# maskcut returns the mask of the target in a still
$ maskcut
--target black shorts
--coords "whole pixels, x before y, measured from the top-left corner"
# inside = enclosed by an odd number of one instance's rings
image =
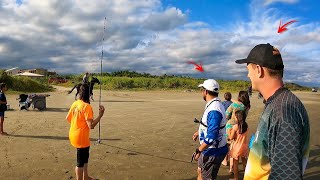
[[[84,165],[84,164],[88,163],[89,156],[89,152],[90,146],[89,147],[83,148],[77,148],[77,167],[83,167]]]
[[[201,169],[201,173],[202,177],[203,180],[213,180],[217,179],[217,176],[221,163],[225,157],[226,155],[226,154],[218,156],[205,156],[202,152],[198,160],[198,167],[202,168]]]

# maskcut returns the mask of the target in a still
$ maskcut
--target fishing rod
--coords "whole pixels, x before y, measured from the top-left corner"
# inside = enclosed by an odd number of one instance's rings
[[[102,44],[102,48],[100,62],[100,84],[99,101],[99,109],[101,105],[102,91],[102,66],[103,62],[104,50],[104,44],[105,36],[106,22],[106,18],[105,16],[104,21],[103,33]],[[101,144],[101,127],[100,122],[99,120],[98,130],[98,134],[99,132],[97,143],[100,144]]]

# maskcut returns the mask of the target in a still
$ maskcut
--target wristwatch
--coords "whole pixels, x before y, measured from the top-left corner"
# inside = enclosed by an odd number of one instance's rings
[[[200,149],[198,147],[195,151],[197,155],[198,154],[202,152],[203,151],[198,150]]]

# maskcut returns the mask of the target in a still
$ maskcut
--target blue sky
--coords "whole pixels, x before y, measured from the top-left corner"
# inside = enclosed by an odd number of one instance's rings
[[[25,68],[33,68],[42,67],[62,74],[90,72],[99,72],[101,49],[104,48],[103,70],[109,72],[121,70],[129,70],[160,75],[164,74],[187,75],[198,77],[221,79],[239,79],[248,80],[245,66],[235,65],[234,60],[246,57],[251,49],[257,44],[270,43],[280,49],[285,65],[284,81],[310,86],[320,86],[320,67],[319,63],[320,51],[320,14],[317,9],[320,5],[319,1],[307,0],[223,0],[219,1],[209,0],[143,0],[139,1],[127,0],[91,0],[64,1],[54,0],[47,1],[37,0],[1,0],[0,5],[0,23],[2,27],[0,31],[0,69],[4,69],[16,67]],[[288,30],[281,34],[276,33],[281,19],[285,23],[291,20],[299,21],[288,26]],[[187,62],[192,60],[203,64],[206,73],[199,73]],[[105,16],[107,26],[106,31],[102,32]],[[101,42],[104,33],[105,41]]]
[[[177,7],[184,12],[188,12],[188,16],[190,21],[201,21],[205,22],[209,24],[215,28],[220,28],[227,27],[231,24],[238,21],[248,21],[250,18],[250,4],[253,2],[249,0],[222,0],[218,1],[206,0],[165,0],[161,2],[163,3],[164,7]],[[285,3],[288,1],[270,1],[270,3],[263,6],[276,9],[278,13],[282,16],[287,17],[297,18],[301,23],[308,23],[318,21],[318,23],[320,19],[320,15],[319,11],[320,3],[319,1],[311,0],[303,0],[298,1],[293,1],[293,3]],[[259,2],[264,2],[263,0]]]
[[[230,0],[213,1],[211,0],[164,0],[163,3],[164,7],[177,7],[183,11],[188,13],[189,21],[202,21],[207,23],[211,25],[216,28],[222,28],[228,25],[233,22],[243,20],[248,20],[249,16],[249,5],[250,1],[244,0],[236,0],[238,1]]]

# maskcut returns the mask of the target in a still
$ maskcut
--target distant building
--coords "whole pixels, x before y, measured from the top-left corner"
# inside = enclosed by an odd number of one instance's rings
[[[47,69],[39,68],[34,68],[36,69],[32,69],[24,70],[24,72],[34,73],[35,74],[39,74],[45,76],[49,75],[48,74],[48,73]]]
[[[57,73],[53,71],[48,71],[48,75],[47,73],[48,76],[53,76],[57,75]]]
[[[33,78],[40,78],[44,77],[44,75],[33,73],[27,72],[23,72],[15,75],[16,76],[23,76]]]
[[[16,75],[23,72],[22,70],[17,67],[13,68],[5,70],[5,71],[7,74],[8,75]]]
[[[42,68],[28,69],[21,69],[17,67],[13,68],[5,70],[5,73],[6,71],[7,75],[11,75],[12,76],[20,74],[25,72],[41,75],[43,76],[37,76],[40,77],[45,77],[54,75],[58,75],[57,74],[56,72],[51,72],[46,69]]]

